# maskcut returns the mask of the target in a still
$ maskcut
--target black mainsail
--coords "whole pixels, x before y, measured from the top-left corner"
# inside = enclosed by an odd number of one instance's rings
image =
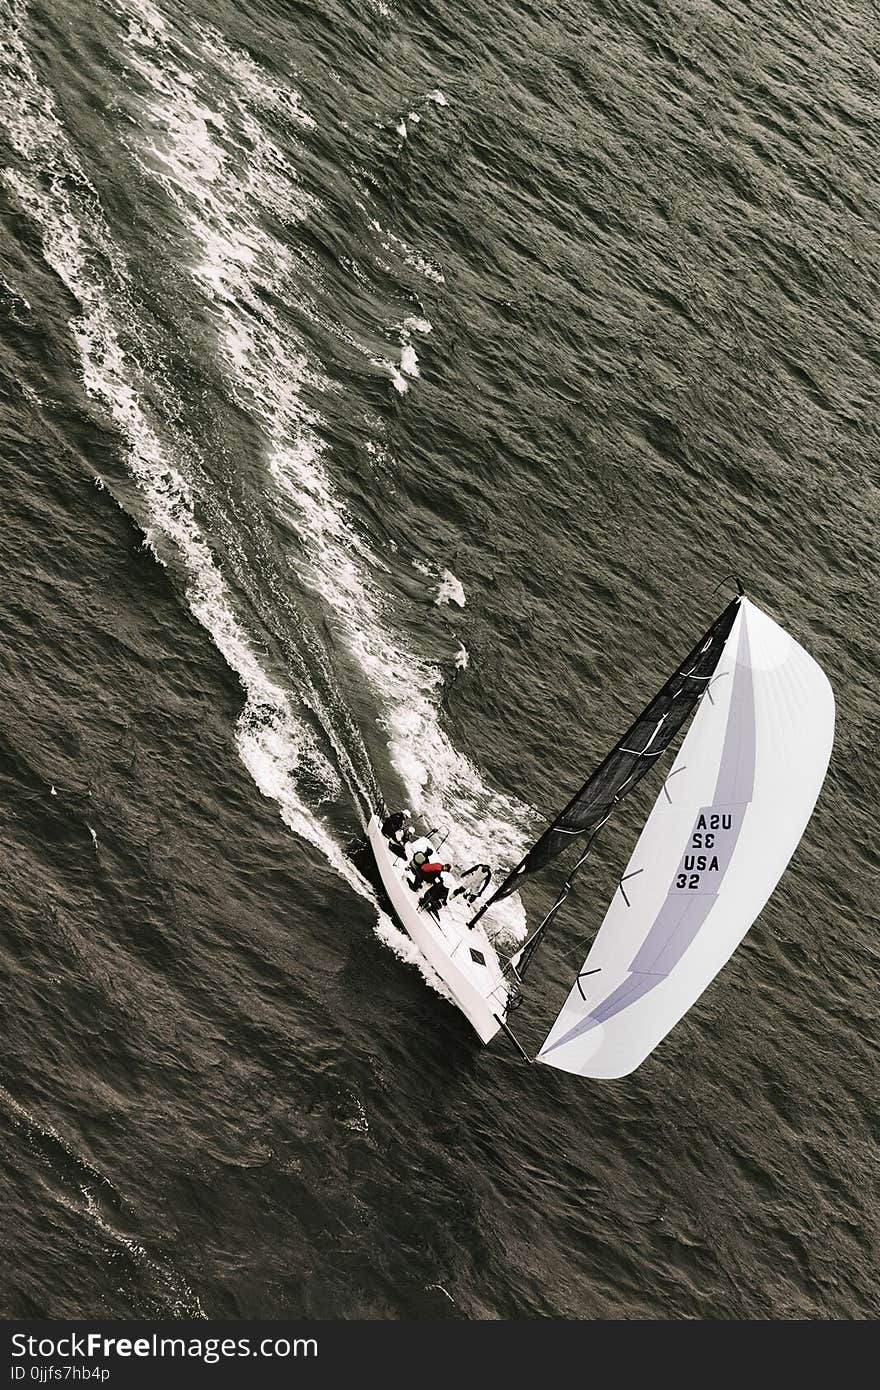
[[[713,679],[725,643],[731,631],[740,601],[738,594],[716,619],[598,767],[471,920],[472,926],[493,903],[516,891],[523,877],[543,868],[572,843],[589,834],[588,845],[568,877],[559,898],[522,951],[517,973],[521,974],[538,941],[568,893],[572,877],[582,863],[595,835],[617,806],[670,746]]]

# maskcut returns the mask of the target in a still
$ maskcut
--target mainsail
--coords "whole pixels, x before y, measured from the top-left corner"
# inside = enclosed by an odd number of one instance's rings
[[[731,955],[767,901],[802,836],[824,780],[833,741],[835,699],[822,669],[790,635],[746,598],[740,598],[717,621],[728,623],[721,646],[706,650],[708,668],[697,651],[704,689],[711,687],[711,697],[703,700],[662,788],[585,963],[537,1059],[562,1070],[597,1078],[620,1078],[635,1069],[687,1011]],[[574,807],[591,783],[569,805]]]
[[[494,902],[517,890],[523,876],[542,868],[580,837],[598,830],[617,804],[626,796],[668,748],[711,683],[722,651],[737,617],[739,598],[735,598],[722,612],[602,762],[473,918],[477,920]]]

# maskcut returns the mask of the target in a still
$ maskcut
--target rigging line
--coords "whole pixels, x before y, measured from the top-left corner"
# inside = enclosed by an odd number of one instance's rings
[[[737,592],[739,597],[745,596],[745,588],[741,577],[734,572],[729,572],[720,579],[713,588],[712,593],[716,593],[730,578],[734,580],[737,588]]]
[[[521,979],[521,970],[513,963],[519,957],[522,966],[522,958],[546,929],[563,904],[570,890],[570,883],[566,882],[557,898],[541,922],[535,930],[527,939],[508,959],[503,968],[503,974],[509,967]]]
[[[569,960],[573,955],[582,953],[590,945],[595,941],[595,935],[591,938],[587,937],[581,939],[568,951],[563,954],[559,959],[563,962]]]
[[[582,952],[592,938],[584,938],[572,948],[561,956],[562,962],[566,961],[575,954]],[[642,867],[622,877],[619,882],[618,886],[628,906],[632,906],[622,886],[624,882],[642,872]],[[586,974],[598,973],[598,968],[594,970],[580,972],[578,980]],[[595,942],[595,933],[591,941]]]
[[[563,905],[573,885],[573,880],[585,861],[599,832],[610,817],[614,809],[613,805],[599,824],[595,826],[581,855],[569,873],[557,898],[539,925],[523,945],[508,959],[503,968],[503,973],[510,967],[520,980],[529,963],[541,936],[547,929]],[[520,967],[514,966],[513,961],[520,956]]]

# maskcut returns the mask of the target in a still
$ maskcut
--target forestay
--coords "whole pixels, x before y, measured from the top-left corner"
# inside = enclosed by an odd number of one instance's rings
[[[765,904],[801,838],[825,776],[833,741],[834,702],[830,684],[820,667],[792,637],[744,597],[691,726],[645,826],[581,973],[537,1058],[557,1068],[596,1078],[620,1078],[636,1068],[692,1005],[733,952]]]

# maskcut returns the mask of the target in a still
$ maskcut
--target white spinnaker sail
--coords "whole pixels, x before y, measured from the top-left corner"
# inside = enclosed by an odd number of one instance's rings
[[[597,1078],[617,1078],[633,1072],[689,1009],[730,956],[765,905],[802,836],[824,780],[833,741],[835,699],[823,670],[787,632],[744,597],[710,684],[649,817],[584,966],[537,1058],[562,1070]]]

